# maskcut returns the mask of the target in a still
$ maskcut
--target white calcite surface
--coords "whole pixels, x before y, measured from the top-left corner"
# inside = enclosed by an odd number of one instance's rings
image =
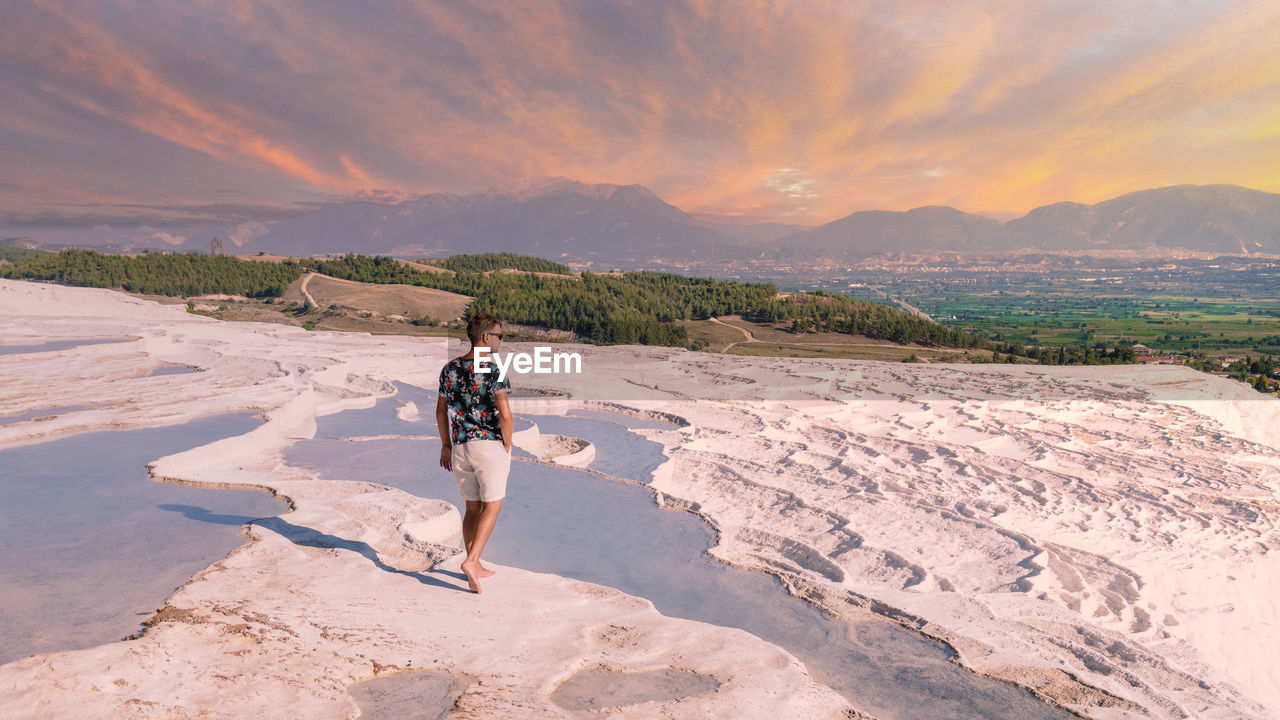
[[[1179,367],[1054,367],[991,365],[931,365],[714,356],[661,349],[583,349],[590,379],[534,376],[527,381],[682,417],[691,424],[680,429],[639,431],[664,445],[671,460],[655,471],[655,488],[715,521],[722,534],[713,554],[730,563],[775,573],[798,593],[841,613],[851,603],[902,620],[952,644],[965,665],[981,673],[1017,682],[1091,717],[1280,717],[1280,668],[1273,660],[1280,645],[1280,529],[1280,403],[1238,382]]]
[[[86,650],[39,655],[0,666],[0,707],[5,718],[97,717],[350,718],[360,713],[347,687],[379,674],[414,669],[440,670],[466,679],[453,718],[545,718],[571,715],[549,700],[557,686],[585,667],[638,672],[668,669],[697,672],[719,683],[716,693],[607,710],[616,717],[848,717],[849,703],[831,689],[813,682],[795,657],[742,631],[661,616],[648,601],[607,588],[502,566],[480,596],[468,592],[450,549],[460,544],[458,514],[452,505],[370,483],[311,479],[281,465],[281,448],[315,433],[315,416],[364,405],[393,392],[390,380],[432,386],[445,357],[443,341],[321,333],[281,326],[223,323],[108,291],[0,281],[0,334],[9,344],[105,337],[133,338],[131,342],[82,346],[49,353],[0,356],[0,391],[11,414],[75,403],[96,407],[0,427],[0,448],[92,429],[148,426],[233,410],[262,410],[267,422],[250,433],[156,460],[151,469],[158,480],[203,486],[259,488],[287,499],[293,511],[245,528],[246,545],[202,572],[171,596],[142,637]],[[203,372],[148,378],[149,371],[162,364],[192,365]]]
[[[583,376],[532,375],[513,378],[515,385],[567,392],[573,401],[537,401],[560,408],[603,403],[688,421],[683,427],[637,431],[664,445],[670,460],[656,470],[654,484],[666,503],[701,513],[720,530],[714,556],[733,564],[776,574],[796,593],[844,617],[888,617],[950,643],[967,668],[1026,686],[1089,717],[1280,718],[1280,620],[1274,588],[1279,585],[1280,404],[1237,383],[1181,368],[924,365],[723,356],[663,348],[559,346],[583,353]],[[0,358],[0,388],[8,414],[64,405],[98,406],[0,428],[0,448],[94,428],[172,423],[221,411],[260,409],[269,419],[258,431],[156,461],[154,474],[174,482],[269,489],[290,499],[296,510],[246,530],[247,544],[182,587],[141,639],[0,665],[0,706],[15,717],[79,716],[350,717],[357,713],[346,686],[382,672],[413,667],[477,678],[459,698],[460,717],[550,717],[570,715],[548,700],[558,684],[587,666],[629,671],[690,670],[718,680],[717,693],[605,712],[612,717],[844,717],[850,703],[814,681],[790,655],[743,632],[662,617],[647,602],[596,586],[504,567],[477,597],[446,572],[421,573],[456,543],[457,515],[451,506],[368,483],[321,481],[281,470],[280,449],[315,432],[314,418],[387,395],[394,380],[432,388],[446,352],[440,341],[304,331],[290,327],[222,323],[107,291],[0,281],[0,336],[13,345],[72,338],[133,337],[130,342]],[[144,377],[162,363],[200,367],[195,374]]]

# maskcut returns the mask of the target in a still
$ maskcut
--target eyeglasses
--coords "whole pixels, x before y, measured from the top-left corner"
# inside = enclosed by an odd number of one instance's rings
[[[485,333],[485,335],[492,336],[494,336],[500,339],[500,340],[504,338],[504,333],[498,332],[500,333],[487,332],[489,333]]]

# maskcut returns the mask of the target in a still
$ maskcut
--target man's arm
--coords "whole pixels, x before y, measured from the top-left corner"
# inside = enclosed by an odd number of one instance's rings
[[[498,411],[502,440],[505,450],[510,453],[512,444],[513,426],[513,415],[510,409],[507,392],[500,392],[495,395],[495,399]]]
[[[436,419],[442,446],[440,456],[440,466],[446,470],[451,471],[451,438],[449,427],[447,402],[442,393],[438,397],[436,411]]]

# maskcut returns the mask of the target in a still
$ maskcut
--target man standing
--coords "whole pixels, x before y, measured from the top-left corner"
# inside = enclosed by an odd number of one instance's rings
[[[454,474],[466,505],[462,528],[467,555],[461,566],[472,592],[481,593],[479,580],[495,573],[481,566],[480,557],[501,509],[509,473],[513,422],[508,400],[509,383],[505,378],[499,379],[497,369],[490,365],[489,373],[475,372],[475,357],[477,348],[487,348],[490,357],[498,348],[503,337],[501,322],[493,315],[478,312],[470,318],[466,329],[472,347],[466,354],[448,362],[441,371],[436,417],[442,443],[440,465]]]

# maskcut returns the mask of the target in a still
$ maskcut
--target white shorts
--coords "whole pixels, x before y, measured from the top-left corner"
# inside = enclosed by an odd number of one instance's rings
[[[452,449],[451,467],[463,498],[469,501],[493,502],[504,498],[511,461],[511,457],[500,440],[471,440],[465,443],[455,444]]]

